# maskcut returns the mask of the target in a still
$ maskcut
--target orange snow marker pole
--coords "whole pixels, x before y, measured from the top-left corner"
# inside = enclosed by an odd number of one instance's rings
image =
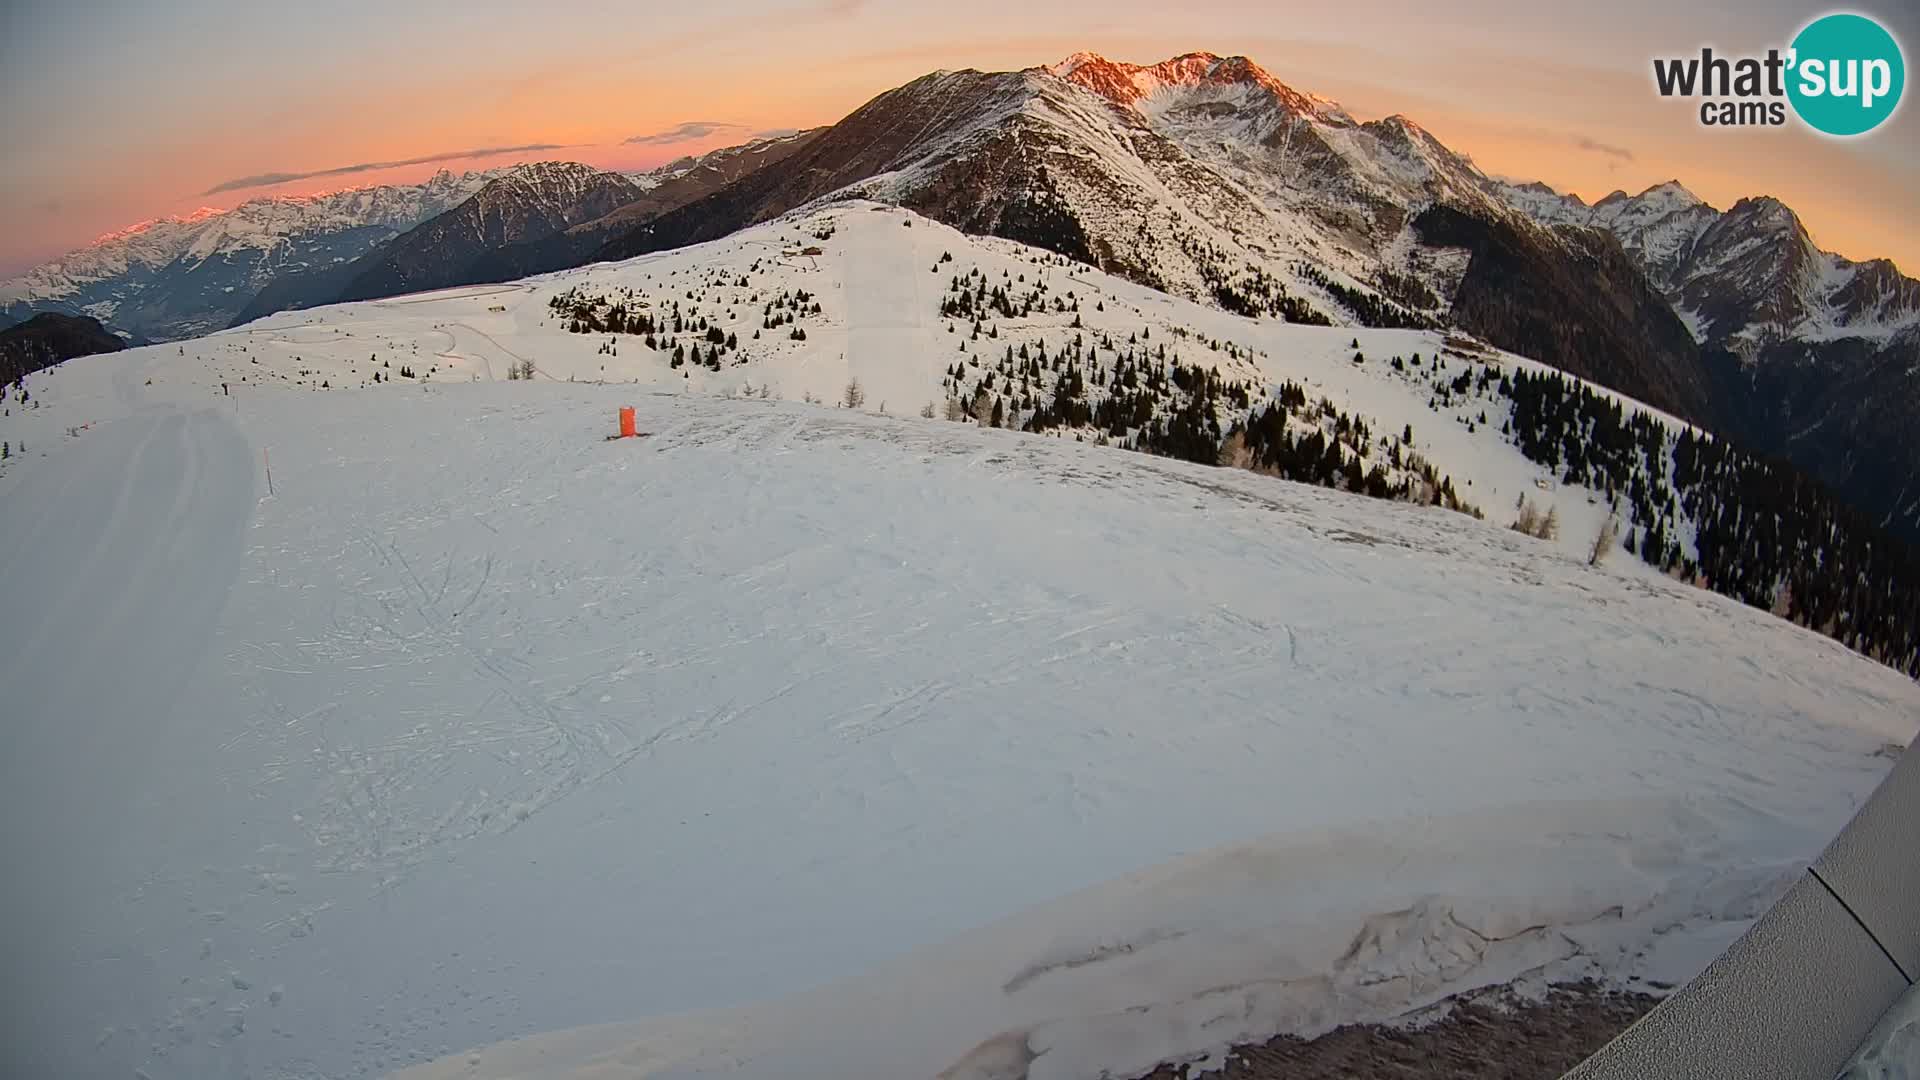
[[[618,414],[620,438],[630,438],[636,436],[636,426],[635,409],[631,407],[621,407]]]

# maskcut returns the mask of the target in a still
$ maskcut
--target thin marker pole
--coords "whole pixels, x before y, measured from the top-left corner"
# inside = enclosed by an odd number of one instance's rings
[[[270,454],[267,448],[263,447],[263,460],[265,464],[266,477],[269,487],[269,493],[270,497],[274,495],[274,488],[271,473]]]

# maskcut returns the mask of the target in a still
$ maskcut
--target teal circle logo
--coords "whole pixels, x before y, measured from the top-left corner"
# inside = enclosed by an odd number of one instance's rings
[[[1787,92],[1795,112],[1812,128],[1829,135],[1846,137],[1864,134],[1886,121],[1897,109],[1904,87],[1904,59],[1898,44],[1891,34],[1872,18],[1841,12],[1820,17],[1803,28],[1792,42]]]

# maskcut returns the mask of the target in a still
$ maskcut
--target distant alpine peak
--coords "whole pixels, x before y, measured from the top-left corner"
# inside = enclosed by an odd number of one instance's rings
[[[569,160],[542,160],[515,164],[504,171],[505,176],[529,178],[587,178],[611,174],[610,170],[582,162]]]
[[[223,209],[212,207],[203,207],[185,215],[171,215],[149,219],[134,223],[119,229],[100,234],[89,243],[87,247],[100,247],[128,240],[160,226],[171,225],[193,225],[229,212]]]
[[[1797,215],[1789,207],[1773,196],[1762,195],[1742,198],[1736,202],[1729,212],[1749,216],[1763,220],[1771,220],[1783,223],[1791,221],[1797,224]]]
[[[384,196],[399,198],[415,193],[451,198],[454,192],[470,192],[487,179],[501,174],[503,170],[457,174],[442,168],[426,180],[414,185],[358,185],[301,193],[274,193],[256,196],[230,208],[204,206],[189,213],[155,217],[100,234],[76,253],[121,244],[160,230],[198,226],[224,217],[274,212],[281,209],[315,207],[358,197],[377,198]]]
[[[1070,77],[1083,66],[1095,65],[1110,67],[1118,66],[1099,54],[1091,51],[1081,51],[1072,54],[1064,60],[1046,67],[1050,73],[1062,78]]]
[[[1129,108],[1166,90],[1255,86],[1271,94],[1290,110],[1301,113],[1345,115],[1331,100],[1298,92],[1280,81],[1243,54],[1224,57],[1206,51],[1190,52],[1147,66],[1109,60],[1098,53],[1082,51],[1046,68],[1048,73],[1081,86]]]
[[[555,214],[566,217],[576,205],[588,200],[608,210],[638,194],[643,188],[628,177],[587,164],[571,161],[537,161],[517,164],[506,169],[473,195],[473,207],[483,212],[508,215],[523,214],[538,206],[550,218]]]
[[[1643,201],[1658,200],[1683,208],[1700,205],[1704,205],[1704,201],[1694,194],[1675,178],[1652,186],[1641,192],[1637,198]]]
[[[1793,209],[1772,196],[1757,196],[1739,199],[1722,217],[1722,227],[1757,234],[1766,234],[1790,241],[1794,247],[1811,254],[1815,249],[1802,221]]]
[[[1409,143],[1425,144],[1429,153],[1440,155],[1456,161],[1463,167],[1471,167],[1468,159],[1448,148],[1426,129],[1405,115],[1396,113],[1367,126]],[[1323,104],[1318,110],[1325,119],[1327,110]]]
[[[1150,65],[1140,65],[1111,60],[1095,52],[1081,51],[1048,68],[1051,73],[1066,78],[1083,71],[1112,71],[1131,78],[1143,74],[1151,76],[1151,81],[1163,85],[1197,85],[1204,82],[1258,81],[1276,81],[1248,57],[1237,55],[1224,58],[1214,53],[1202,51],[1190,52]]]
[[[1596,202],[1593,207],[1598,210],[1618,207],[1624,204],[1639,206],[1655,206],[1669,212],[1707,205],[1676,179],[1650,186],[1636,195],[1629,195],[1626,191],[1616,189]]]
[[[489,186],[507,184],[542,188],[553,187],[571,189],[592,183],[604,174],[604,170],[583,163],[570,161],[536,161],[515,164],[504,171]]]

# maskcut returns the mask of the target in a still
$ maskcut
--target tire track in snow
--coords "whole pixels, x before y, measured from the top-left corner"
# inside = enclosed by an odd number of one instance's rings
[[[254,504],[252,458],[244,441],[219,413],[154,408],[94,430],[84,445],[50,459],[27,483],[48,486],[37,503],[51,534],[96,541],[38,547],[29,563],[9,559],[2,578],[11,616],[0,623],[8,717],[5,752],[0,754],[0,849],[7,852],[12,885],[0,893],[0,926],[32,929],[32,934],[5,942],[11,977],[37,989],[10,1002],[8,1047],[44,1064],[49,1075],[80,1075],[78,1054],[98,1037],[99,1009],[121,1001],[127,970],[107,962],[74,963],[173,913],[146,900],[137,869],[176,842],[176,831],[204,823],[169,820],[154,810],[171,806],[198,756],[219,752],[202,716],[181,714],[186,688],[201,672],[244,545],[244,528]],[[0,544],[10,543],[16,515],[0,516]],[[225,918],[216,907],[203,917]]]
[[[185,423],[176,413],[135,417],[89,435],[80,458],[66,463],[71,469],[91,473],[111,468],[118,473],[110,487],[95,480],[86,485],[63,483],[60,491],[80,515],[97,517],[102,492],[111,491],[111,504],[102,520],[89,521],[70,531],[59,526],[74,524],[69,517],[51,513],[33,518],[34,528],[25,539],[0,538],[13,557],[0,566],[0,579],[12,580],[28,557],[41,555],[40,573],[47,572],[45,550],[32,543],[43,532],[90,536],[92,541],[69,555],[78,562],[68,588],[75,592],[83,589],[104,594],[111,611],[124,611],[133,583],[132,560],[159,537],[170,544],[189,490],[187,479],[173,480],[171,472],[184,471],[185,443],[173,448],[162,442],[172,428],[184,432]],[[4,653],[13,663],[0,667],[0,684],[10,684],[33,665],[46,644],[60,635],[81,632],[63,628],[81,622],[102,633],[112,624],[78,602],[54,603],[39,619],[28,622],[36,628],[26,642]],[[150,493],[172,493],[165,516],[157,525],[146,529],[131,526],[132,506]],[[58,474],[48,469],[37,478],[56,479]],[[109,579],[118,586],[102,586]],[[31,600],[21,608],[31,611]]]

